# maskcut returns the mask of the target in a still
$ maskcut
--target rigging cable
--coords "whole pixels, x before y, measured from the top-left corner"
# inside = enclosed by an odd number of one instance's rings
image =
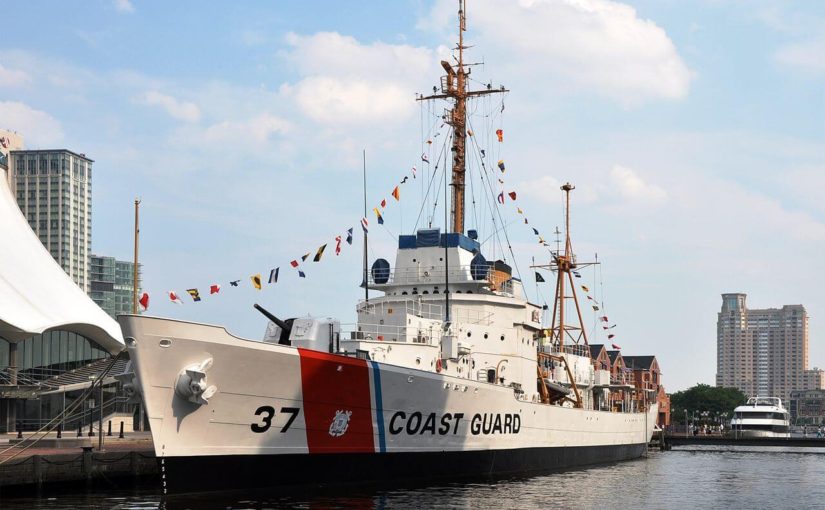
[[[436,161],[428,184],[425,198],[429,199],[432,185],[437,174],[438,167],[441,163],[442,154],[443,156],[446,151],[446,146],[447,142],[451,141],[451,136],[446,136],[439,157]],[[434,216],[437,205],[437,198],[438,194],[434,192],[435,202],[432,209],[433,211],[432,215],[428,215],[428,228],[432,226],[432,219]],[[414,230],[417,230],[420,219],[425,207],[429,207],[429,201],[426,205],[423,201],[417,217]],[[444,166],[446,169],[446,159]],[[429,165],[427,165],[429,170]]]
[[[503,228],[503,232],[507,243],[507,247],[509,251],[512,258],[513,264],[519,277],[522,282],[524,281],[519,269],[518,263],[514,254],[511,243],[509,239],[509,235],[506,228]],[[502,225],[506,224],[501,216],[501,212],[499,207],[493,207],[494,211],[498,214],[499,220]],[[490,190],[494,197],[494,190],[490,189]],[[488,187],[490,186],[489,179],[488,180]],[[525,287],[522,285],[523,289]],[[475,141],[472,142],[475,144]],[[477,143],[476,146],[477,149]]]

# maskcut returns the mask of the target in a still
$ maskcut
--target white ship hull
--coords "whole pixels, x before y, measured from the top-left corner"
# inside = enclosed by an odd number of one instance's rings
[[[730,432],[730,435],[736,438],[744,439],[755,438],[789,438],[790,434],[787,432],[777,432],[766,430],[736,430]]]
[[[120,318],[151,428],[156,453],[162,465],[164,490],[174,492],[244,487],[277,486],[284,483],[361,482],[391,478],[448,478],[546,471],[587,464],[624,460],[642,456],[651,437],[658,410],[654,404],[647,412],[619,413],[543,404],[517,399],[510,387],[316,351],[240,339],[218,327],[147,317],[125,316]],[[212,358],[206,381],[217,390],[206,404],[191,403],[175,393],[176,382],[186,367],[196,366]]]

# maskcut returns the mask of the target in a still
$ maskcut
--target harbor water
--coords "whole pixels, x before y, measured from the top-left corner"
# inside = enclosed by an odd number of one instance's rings
[[[700,509],[825,508],[825,449],[801,448],[794,449],[730,447],[716,448],[693,447],[665,452],[652,451],[644,459],[545,475],[484,481],[407,486],[400,482],[392,487],[374,487],[276,490],[164,498],[155,487],[125,490],[102,490],[86,494],[47,494],[0,499],[2,509],[72,509],[76,508],[127,509],[179,509],[354,508],[405,508],[474,509],[487,508],[532,510],[549,508],[596,509]]]

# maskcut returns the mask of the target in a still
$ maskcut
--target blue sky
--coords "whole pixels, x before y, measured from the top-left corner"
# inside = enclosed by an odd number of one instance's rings
[[[454,42],[455,3],[450,0],[342,4],[338,2],[179,2],[103,0],[84,2],[4,2],[5,23],[0,40],[0,127],[19,130],[29,148],[66,147],[94,158],[93,251],[130,259],[133,199],[143,198],[141,254],[151,313],[219,324],[242,336],[260,337],[266,324],[250,305],[258,301],[279,315],[331,315],[353,323],[361,268],[360,247],[347,248],[336,258],[330,246],[322,262],[309,265],[305,281],[286,268],[288,262],[358,225],[361,214],[361,150],[367,149],[370,206],[376,205],[415,164],[421,168],[421,111],[412,94],[430,90],[440,74],[438,63]],[[582,259],[599,253],[603,283],[599,290],[625,353],[658,355],[669,391],[713,380],[715,372],[715,323],[723,292],[747,291],[752,308],[804,303],[811,315],[810,365],[825,366],[823,274],[819,255],[825,247],[825,207],[820,197],[825,181],[825,4],[815,2],[711,0],[673,1],[542,0],[515,2],[480,0],[468,6],[471,58],[486,65],[474,68],[474,79],[506,84],[505,143],[493,147],[507,162],[507,190],[514,189],[532,224],[547,234],[561,222],[559,183],[574,181],[573,241]],[[394,258],[395,234],[410,232],[422,198],[419,179],[388,209],[386,229],[375,229],[370,257]],[[503,207],[519,267],[533,293],[529,258],[545,256],[510,204]],[[175,307],[165,299],[166,290],[207,289],[211,282],[225,286],[219,297]],[[281,266],[281,282],[258,292],[248,286],[248,275]],[[227,289],[233,279],[243,279],[243,288]]]

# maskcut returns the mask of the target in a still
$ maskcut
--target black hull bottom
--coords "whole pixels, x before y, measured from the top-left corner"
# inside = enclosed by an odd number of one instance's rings
[[[166,494],[261,488],[273,489],[281,486],[359,484],[440,480],[450,480],[541,473],[594,464],[607,463],[638,458],[645,453],[647,444],[638,444],[580,447],[558,447],[450,452],[426,452],[351,454],[251,455],[168,457],[161,460],[162,483]]]

